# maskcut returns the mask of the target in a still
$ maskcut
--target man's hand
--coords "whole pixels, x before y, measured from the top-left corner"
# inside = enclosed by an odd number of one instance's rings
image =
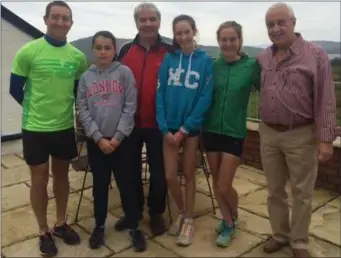
[[[109,154],[113,152],[114,151],[114,147],[111,145],[110,141],[104,138],[101,138],[98,143],[99,148],[100,148],[103,153],[108,155]]]
[[[114,150],[120,145],[120,141],[117,140],[113,137],[110,141],[110,143],[114,149]]]
[[[320,162],[325,162],[332,158],[333,154],[333,145],[332,143],[322,142],[319,145],[318,154],[318,158]]]

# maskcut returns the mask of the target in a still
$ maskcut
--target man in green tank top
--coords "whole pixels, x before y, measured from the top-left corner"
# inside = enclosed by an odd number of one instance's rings
[[[50,256],[58,254],[52,235],[59,237],[66,243],[71,245],[78,244],[80,240],[79,235],[66,223],[66,213],[69,191],[68,173],[70,160],[77,156],[77,149],[74,130],[74,102],[79,78],[88,67],[87,60],[84,54],[66,41],[66,36],[72,25],[72,12],[69,6],[63,1],[54,1],[47,5],[44,20],[47,27],[47,32],[45,36],[27,43],[17,53],[13,62],[10,84],[10,93],[13,97],[22,107],[22,131],[23,153],[25,161],[29,165],[31,173],[31,203],[40,229],[39,245],[41,254]],[[53,187],[56,203],[57,214],[56,223],[50,232],[47,222],[47,206],[48,202],[47,187],[49,176],[49,157],[52,161]]]

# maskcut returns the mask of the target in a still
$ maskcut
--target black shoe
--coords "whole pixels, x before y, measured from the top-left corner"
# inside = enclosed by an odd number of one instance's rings
[[[40,254],[43,256],[55,256],[58,252],[58,251],[55,244],[50,232],[48,232],[44,234],[39,236],[39,242]]]
[[[105,230],[104,226],[98,227],[96,226],[93,231],[89,240],[89,245],[91,249],[97,249],[101,247],[104,243],[104,234]]]
[[[121,232],[119,231],[123,231],[129,228],[129,226],[127,221],[125,217],[121,217],[115,224],[114,226],[115,230]],[[141,215],[139,220],[142,220],[142,216]]]
[[[132,243],[134,251],[137,252],[141,252],[145,250],[146,250],[146,242],[145,237],[142,232],[138,229],[134,229],[129,232],[130,239]]]
[[[66,244],[71,245],[75,245],[80,243],[80,238],[79,236],[68,224],[64,223],[63,225],[58,227],[56,226],[54,227],[53,232],[52,234],[57,237],[61,238]]]
[[[161,235],[167,231],[164,220],[162,216],[163,215],[152,215],[150,218],[150,228],[153,235],[153,236],[157,236]]]

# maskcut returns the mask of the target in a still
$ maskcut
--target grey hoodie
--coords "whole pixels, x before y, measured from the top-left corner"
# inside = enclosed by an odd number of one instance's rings
[[[115,137],[118,141],[122,141],[126,137],[130,135],[134,127],[134,116],[136,109],[137,95],[136,82],[133,73],[127,66],[115,61],[111,65],[107,70],[99,70],[94,64],[81,76],[78,87],[77,102],[77,106],[79,113],[79,118],[84,128],[86,136],[91,137],[96,143],[103,137]]]

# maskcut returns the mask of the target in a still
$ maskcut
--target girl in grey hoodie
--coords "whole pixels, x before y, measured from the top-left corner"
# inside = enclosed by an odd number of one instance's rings
[[[138,227],[138,207],[132,173],[132,168],[130,158],[131,143],[129,137],[134,127],[134,115],[136,110],[137,94],[136,83],[132,71],[126,66],[116,61],[116,39],[109,31],[100,31],[93,36],[92,45],[95,62],[81,77],[78,88],[77,103],[79,114],[79,119],[83,126],[85,133],[88,138],[87,144],[89,164],[93,175],[93,188],[95,227],[89,241],[90,248],[100,248],[104,242],[104,229],[108,204],[108,190],[111,179],[111,173],[113,172],[121,198],[125,215],[129,222],[130,236],[135,251],[145,250],[146,246],[145,239]]]

